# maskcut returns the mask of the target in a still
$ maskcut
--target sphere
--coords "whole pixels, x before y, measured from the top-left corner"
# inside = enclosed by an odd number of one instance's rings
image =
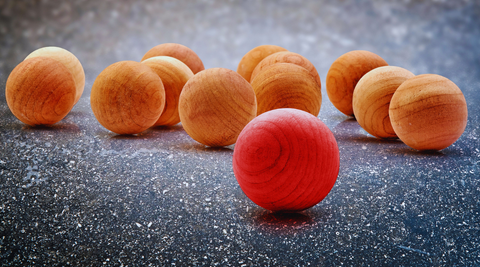
[[[150,58],[141,62],[150,67],[155,72],[156,72],[162,81],[165,91],[165,107],[160,117],[154,125],[154,126],[158,126],[162,125],[167,126],[171,126],[180,122],[180,119],[178,109],[179,96],[185,84],[194,74],[189,67],[179,60],[172,57],[164,56],[159,56]]]
[[[251,83],[257,98],[258,107],[257,108],[257,115],[274,109],[283,108],[296,108],[310,113],[315,116],[319,115],[322,99],[321,88],[307,69],[291,63],[277,63],[267,67],[260,72]]]
[[[462,134],[466,127],[468,116],[466,101],[464,96],[460,89],[450,80],[439,75],[431,74],[425,74],[413,77],[407,80],[398,87],[392,98],[390,103],[389,114],[393,128],[398,137],[407,145],[418,150],[441,150],[453,144]]]
[[[276,52],[287,51],[286,49],[279,46],[273,45],[262,45],[254,48],[245,54],[240,61],[236,71],[249,82],[251,82],[251,77],[252,73],[257,65],[265,58],[270,55],[276,53]]]
[[[149,50],[143,57],[141,61],[143,61],[149,58],[159,56],[169,56],[177,59],[181,61],[187,65],[192,71],[195,74],[205,69],[202,61],[199,57],[194,51],[187,47],[183,45],[175,43],[165,43],[156,46]]]
[[[327,74],[326,81],[326,88],[329,99],[336,108],[347,116],[353,116],[352,98],[355,87],[357,83],[366,73],[375,68],[389,65],[381,57],[369,51],[355,50],[342,55],[333,62]]]
[[[154,125],[160,116],[165,106],[165,91],[161,79],[151,68],[144,64],[132,61],[120,61],[109,66],[100,73],[93,84],[90,97],[92,110],[99,123],[109,130],[118,134],[136,134],[141,132]]]
[[[73,76],[75,82],[76,88],[76,94],[74,104],[78,102],[84,90],[85,82],[85,74],[82,65],[76,56],[67,50],[59,47],[52,47],[44,47],[36,50],[29,54],[26,58],[27,59],[35,57],[48,57],[56,60],[60,62],[66,66]]]
[[[390,121],[389,112],[390,101],[394,93],[401,84],[406,80],[414,76],[414,74],[407,70],[399,67],[389,66],[384,66],[372,70],[363,76],[357,84],[353,93],[353,109],[355,117],[360,126],[373,136],[380,138],[397,138]]]
[[[63,119],[70,111],[74,105],[76,90],[75,81],[70,71],[60,62],[51,58],[45,57],[33,57],[25,60],[16,66],[7,79],[6,88],[6,96],[7,104],[11,111],[18,119],[24,123],[32,126],[39,125],[51,125]]]
[[[196,74],[186,83],[180,96],[179,105],[179,112],[182,125],[186,132],[195,140],[205,145],[213,147],[227,146],[235,143],[239,134],[244,127],[255,117],[257,105],[255,95],[250,84],[237,73],[228,69],[220,68],[211,68]]]
[[[308,70],[315,79],[319,86],[321,86],[321,83],[319,75],[316,69],[312,63],[307,59],[299,54],[287,51],[283,52],[277,52],[263,59],[255,68],[252,73],[251,78],[252,82],[259,72],[260,72],[267,67],[274,64],[281,63],[291,63],[303,67]]]
[[[248,198],[258,205],[266,209],[274,211],[300,211],[312,207],[324,199],[335,184],[339,171],[339,151],[337,143],[332,133],[324,123],[316,117],[306,112],[295,109],[277,109],[262,114],[251,121],[241,133],[235,146],[233,156],[233,168],[235,176],[241,188]]]

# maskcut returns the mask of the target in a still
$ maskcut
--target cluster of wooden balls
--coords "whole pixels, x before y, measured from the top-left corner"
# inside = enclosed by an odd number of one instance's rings
[[[189,136],[200,143],[213,147],[236,144],[233,156],[233,169],[240,187],[251,200],[266,209],[278,211],[299,211],[317,204],[329,193],[337,178],[339,169],[339,157],[338,146],[332,133],[318,118],[322,102],[320,77],[313,64],[303,56],[274,45],[262,45],[248,51],[240,61],[236,71],[220,68],[206,69],[197,54],[189,48],[180,44],[168,43],[151,48],[139,62],[123,61],[110,65],[99,74],[92,87],[90,98],[91,108],[99,123],[109,130],[118,134],[137,134],[153,126],[171,126],[180,122]],[[460,89],[447,78],[433,74],[415,75],[406,69],[389,65],[379,55],[366,51],[351,51],[335,60],[328,71],[326,83],[328,96],[333,105],[345,115],[353,116],[366,131],[376,137],[384,139],[399,138],[407,145],[418,150],[441,150],[453,144],[465,130],[467,119],[466,101]],[[73,54],[64,49],[56,47],[46,47],[34,51],[11,72],[6,85],[6,97],[9,108],[18,119],[29,125],[48,125],[56,123],[66,116],[82,95],[85,83],[85,75],[81,64]]]
[[[193,139],[205,145],[214,147],[231,145],[235,143],[239,133],[247,123],[256,116],[256,99],[251,85],[236,72],[221,68],[205,69],[201,60],[195,52],[189,48],[180,44],[168,43],[159,45],[149,50],[143,57],[141,62],[125,61],[113,64],[100,73],[93,85],[90,99],[93,112],[100,123],[106,128],[118,134],[136,134],[154,126],[171,126],[181,122],[184,129]]]
[[[121,61],[108,66],[97,76],[91,90],[90,102],[93,113],[100,124],[112,132],[119,134],[137,134],[153,126],[171,126],[180,122],[188,135],[198,142],[211,147],[228,146],[236,143],[233,159],[234,173],[241,187],[248,197],[264,208],[277,211],[299,211],[315,205],[327,195],[335,183],[339,170],[339,149],[332,132],[317,118],[322,102],[320,78],[313,64],[302,56],[278,46],[270,45],[259,46],[246,53],[240,61],[237,71],[220,68],[206,69],[197,54],[189,48],[180,44],[169,43],[159,45],[149,50],[140,61]],[[58,48],[44,48],[34,52],[12,72],[7,82],[7,101],[14,115],[27,124],[52,124],[62,119],[79,99],[83,90],[85,79],[80,62],[68,51]]]
[[[331,66],[327,75],[327,92],[330,100],[337,109],[346,115],[355,117],[361,127],[365,129],[369,134],[382,139],[393,139],[398,138],[411,147],[418,150],[441,150],[453,144],[462,134],[466,127],[468,115],[466,101],[462,92],[453,82],[446,78],[435,74],[416,75],[403,68],[389,65],[379,56],[371,52],[358,50],[349,52],[339,57]]]
[[[277,46],[267,45],[254,48],[241,59],[237,72],[223,68],[204,69],[199,57],[188,48],[175,44],[164,44],[153,48],[145,54],[141,62],[121,62],[111,65],[98,76],[92,88],[91,99],[92,110],[100,123],[107,128],[119,134],[133,134],[157,125],[173,125],[180,122],[188,135],[198,142],[211,147],[228,146],[236,143],[233,159],[234,173],[242,189],[251,200],[264,208],[277,211],[297,211],[306,209],[318,203],[329,193],[335,182],[339,171],[339,149],[332,132],[317,118],[321,103],[320,78],[312,63],[303,57]]]

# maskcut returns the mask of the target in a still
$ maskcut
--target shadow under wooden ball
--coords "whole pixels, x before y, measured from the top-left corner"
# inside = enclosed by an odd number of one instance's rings
[[[180,119],[178,109],[179,96],[186,82],[194,75],[188,66],[176,58],[165,56],[159,56],[150,58],[141,62],[150,67],[155,72],[156,72],[161,79],[165,90],[165,107],[160,117],[154,125],[155,126],[171,126],[180,122]]]
[[[272,54],[283,51],[287,51],[287,49],[274,45],[262,45],[256,47],[252,49],[243,56],[238,65],[237,69],[237,73],[238,73],[249,82],[253,81],[252,80],[251,75],[255,68],[263,59]]]
[[[72,136],[72,134],[76,134],[81,133],[80,128],[76,123],[62,121],[57,123],[49,125],[35,125],[37,126],[25,125],[22,129],[22,130],[27,132],[31,131],[41,135],[43,133],[46,135],[52,134],[50,133],[53,132],[57,133],[57,136],[61,136],[63,133],[68,138]]]
[[[365,131],[378,138],[397,138],[390,121],[389,114],[389,107],[391,98],[399,86],[406,80],[414,76],[414,74],[403,68],[392,66],[383,66],[372,70],[363,76],[357,84],[353,93],[353,109],[355,117],[358,123]]]
[[[314,65],[307,59],[299,54],[293,52],[285,51],[283,52],[277,52],[270,55],[263,59],[255,68],[252,73],[251,77],[251,81],[263,70],[267,67],[274,64],[281,63],[290,63],[295,64],[304,68],[308,70],[315,79],[319,86],[321,87],[321,83],[319,75]]]
[[[465,129],[467,124],[468,116],[466,101],[462,92],[453,82],[446,78],[439,75],[431,74],[424,74],[410,78],[400,85],[394,94],[390,102],[389,115],[394,130],[398,137],[407,145],[418,150],[441,150],[451,145],[461,136]]]
[[[344,54],[335,60],[328,71],[326,79],[326,88],[329,99],[336,108],[347,116],[353,116],[352,98],[355,87],[358,81],[368,72],[375,68],[388,65],[386,61],[379,56],[369,51],[355,50]]]
[[[277,63],[267,67],[260,72],[251,83],[257,98],[257,115],[274,109],[283,108],[296,108],[310,113],[315,116],[319,115],[322,101],[321,89],[315,79],[307,69],[291,63]]]
[[[141,61],[144,61],[149,58],[159,56],[169,56],[177,59],[181,61],[187,65],[192,71],[195,74],[205,69],[202,61],[198,55],[191,49],[186,46],[180,44],[174,43],[165,43],[156,46],[152,48],[142,57]]]
[[[51,125],[63,119],[74,106],[76,93],[76,88],[74,79],[68,68],[58,61],[47,57],[34,57],[25,60],[16,66],[7,79],[6,88],[6,96],[7,104],[11,111],[18,119],[24,123],[32,126],[39,125]]]
[[[27,59],[35,57],[46,57],[54,59],[65,65],[72,75],[74,79],[76,87],[76,94],[74,104],[78,102],[84,90],[85,82],[85,73],[81,63],[76,56],[67,50],[59,47],[49,46],[51,47],[44,47],[36,50],[29,54],[26,58]]]
[[[179,107],[180,119],[185,130],[192,138],[198,142],[211,147],[227,146],[235,143],[238,136],[247,123],[255,117],[257,105],[255,95],[250,84],[237,73],[228,69],[220,68],[213,68],[200,72],[192,77],[185,85],[180,96]]]
[[[99,74],[94,83],[92,88],[90,97],[92,110],[99,123],[109,130],[118,134],[137,134],[153,126],[160,116],[165,104],[165,92],[162,81],[159,77],[151,68],[144,64],[132,61],[122,61],[110,65]]]

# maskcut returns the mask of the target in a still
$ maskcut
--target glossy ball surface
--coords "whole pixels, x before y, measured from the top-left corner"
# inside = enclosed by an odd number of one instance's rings
[[[282,52],[277,52],[263,59],[255,68],[253,72],[251,78],[252,82],[259,72],[260,72],[269,66],[274,64],[281,63],[291,63],[303,67],[308,70],[315,79],[319,86],[321,86],[321,83],[319,75],[316,69],[312,63],[307,59],[299,54],[287,51]]]
[[[118,134],[137,134],[153,126],[160,116],[165,104],[165,92],[162,81],[156,73],[149,67],[142,63],[131,61],[122,61],[110,65],[99,74],[94,83],[92,88],[90,97],[92,110],[99,123],[109,130]]]
[[[73,77],[75,82],[76,88],[75,104],[77,103],[81,96],[84,90],[85,82],[85,74],[82,65],[76,56],[67,50],[59,47],[49,46],[51,47],[44,47],[36,50],[29,54],[26,58],[27,59],[35,57],[48,57],[57,60],[63,64],[67,67],[71,73]]]
[[[251,83],[256,95],[258,104],[257,111],[257,115],[274,109],[283,108],[296,108],[310,113],[315,116],[319,115],[322,99],[321,88],[307,69],[291,63],[277,63],[267,67],[260,72]]]
[[[179,106],[180,119],[184,129],[194,140],[205,145],[213,147],[227,146],[235,143],[240,132],[256,115],[256,98],[251,85],[236,72],[222,68],[213,68],[201,72],[192,77],[185,85],[180,97]]]
[[[171,126],[180,122],[180,119],[178,110],[179,96],[186,82],[194,75],[188,66],[176,58],[164,56],[150,58],[141,62],[150,67],[155,72],[156,72],[161,79],[165,90],[165,107],[160,117],[154,125],[155,126]]]
[[[328,71],[326,79],[326,88],[329,99],[336,108],[347,116],[353,116],[352,98],[355,87],[359,80],[368,72],[375,68],[388,65],[386,61],[379,56],[369,51],[355,50],[344,54],[335,60]]]
[[[262,45],[254,48],[245,54],[240,61],[237,68],[237,73],[238,73],[249,82],[251,82],[251,77],[252,73],[257,65],[265,58],[270,55],[276,53],[276,52],[287,51],[286,49],[279,46],[273,45]]]
[[[389,112],[390,101],[397,88],[406,80],[414,76],[414,74],[403,68],[392,66],[384,66],[372,70],[363,76],[357,84],[353,93],[353,108],[355,117],[360,126],[370,134],[378,138],[397,138],[390,121]]]
[[[439,75],[431,74],[425,74],[416,76],[407,80],[398,87],[391,100],[389,111],[390,119],[394,130],[398,137],[407,145],[418,150],[441,150],[453,144],[462,134],[466,127],[468,116],[466,101],[464,96],[460,89],[450,80]]]
[[[6,96],[7,104],[13,114],[22,122],[32,126],[37,125],[51,125],[63,119],[70,111],[74,105],[76,90],[75,82],[71,73],[63,64],[56,60],[46,57],[36,57],[25,60],[15,67],[7,79],[6,88]]]
[[[180,44],[174,43],[165,43],[156,46],[149,50],[143,57],[141,61],[143,61],[149,58],[159,56],[169,56],[177,59],[181,61],[187,65],[192,71],[195,74],[205,69],[204,65],[202,61],[198,55],[191,49],[186,46]]]
[[[339,171],[339,151],[337,143],[332,133],[324,123],[316,117],[306,112],[294,109],[277,109],[265,113],[257,117],[248,124],[241,133],[235,146],[233,156],[233,168],[235,176],[241,188],[248,198],[263,208],[274,211],[300,211],[312,207],[324,199],[335,184]]]

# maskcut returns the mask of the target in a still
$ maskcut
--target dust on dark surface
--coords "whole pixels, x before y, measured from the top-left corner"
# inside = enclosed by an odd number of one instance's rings
[[[82,98],[65,119],[49,127],[29,127],[17,120],[7,107],[4,90],[0,90],[0,261],[2,266],[135,266],[158,265],[248,266],[389,265],[402,266],[461,265],[480,265],[480,181],[480,120],[479,115],[480,59],[480,5],[475,1],[238,1],[234,2],[216,1],[86,1],[64,2],[44,1],[0,1],[0,84],[3,89],[10,71],[32,51],[43,46],[53,45],[62,47],[74,53],[82,63],[86,73],[86,86]],[[153,46],[168,42],[181,43],[193,49],[204,62],[206,68],[223,67],[235,70],[242,56],[257,45],[275,44],[302,55],[314,64],[321,76],[323,101],[319,117],[333,132],[340,148],[340,172],[336,183],[329,195],[319,204],[303,212],[290,214],[272,213],[257,206],[244,195],[237,183],[232,168],[233,145],[225,148],[207,148],[190,138],[180,125],[154,128],[134,136],[119,136],[102,127],[91,112],[89,94],[96,76],[107,66],[121,60],[139,60]],[[338,56],[355,49],[365,49],[380,55],[391,65],[406,68],[415,74],[436,73],[453,80],[465,94],[469,113],[467,129],[455,144],[439,152],[421,152],[411,149],[398,140],[381,141],[366,133],[357,123],[334,108],[325,92],[325,78],[329,67]]]

